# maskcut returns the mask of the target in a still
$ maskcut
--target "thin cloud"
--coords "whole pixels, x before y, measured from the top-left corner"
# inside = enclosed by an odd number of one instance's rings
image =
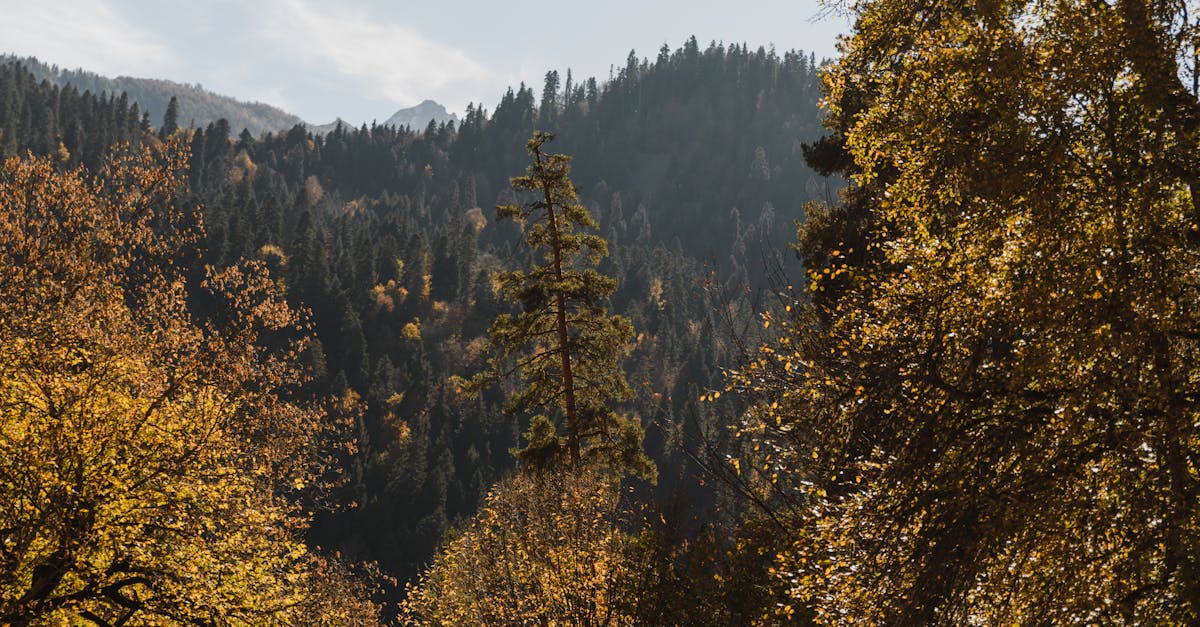
[[[0,51],[37,57],[43,61],[74,69],[78,67],[108,75],[156,75],[168,71],[175,64],[175,56],[156,36],[133,25],[109,2],[102,0],[68,0],[52,2],[15,0],[3,0],[0,4],[4,17],[0,22]]]
[[[314,67],[330,66],[340,75],[356,79],[366,96],[388,100],[399,105],[409,105],[448,85],[477,79],[489,75],[485,68],[460,50],[429,39],[413,28],[404,24],[375,21],[363,12],[342,10],[322,11],[299,0],[282,0],[275,4],[263,31],[264,37],[286,49],[286,53]]]

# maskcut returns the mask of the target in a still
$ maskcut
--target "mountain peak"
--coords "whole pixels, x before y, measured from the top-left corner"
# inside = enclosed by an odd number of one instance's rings
[[[439,124],[452,121],[457,122],[458,118],[456,114],[448,112],[444,106],[429,98],[414,106],[400,109],[384,122],[384,125],[398,127],[407,126],[414,130],[423,130],[431,120]]]

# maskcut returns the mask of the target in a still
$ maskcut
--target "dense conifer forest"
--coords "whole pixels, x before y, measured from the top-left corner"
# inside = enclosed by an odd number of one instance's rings
[[[472,399],[462,393],[463,382],[484,367],[482,348],[493,317],[510,309],[497,293],[495,271],[519,266],[526,260],[515,224],[496,222],[495,206],[515,199],[507,180],[524,168],[523,144],[535,128],[557,134],[553,149],[573,155],[574,178],[611,251],[599,267],[619,284],[607,306],[629,318],[636,333],[622,358],[634,394],[619,407],[646,430],[645,447],[658,466],[657,484],[640,484],[641,498],[663,503],[671,533],[690,538],[728,506],[692,458],[726,433],[696,401],[736,353],[734,325],[748,323],[749,306],[770,273],[794,256],[786,248],[807,200],[830,191],[804,163],[801,145],[820,136],[818,69],[812,56],[718,45],[701,49],[694,39],[649,61],[630,55],[625,67],[604,85],[549,71],[539,94],[524,84],[504,94],[493,113],[472,106],[459,126],[339,128],[317,136],[302,126],[256,137],[221,120],[202,128],[184,128],[174,116],[153,125],[126,96],[110,97],[38,80],[18,63],[4,65],[0,79],[0,127],[7,156],[28,150],[70,167],[98,168],[114,143],[154,144],[180,137],[190,148],[184,203],[199,206],[206,234],[197,264],[227,269],[245,258],[265,262],[315,335],[301,359],[313,375],[303,392],[314,397],[336,397],[355,408],[354,451],[337,460],[343,483],[313,526],[312,543],[354,559],[377,562],[384,573],[407,581],[430,559],[449,529],[473,513],[490,486],[517,466],[510,451],[521,447],[526,420],[501,411],[509,392],[501,386]]]
[[[492,112],[471,105],[460,123],[251,133],[221,120],[191,128],[170,105],[158,121],[130,98],[40,80],[17,62],[0,65],[0,567],[0,624],[832,625],[1200,624],[1200,31],[1200,4],[1170,1],[869,0],[836,3],[856,20],[836,59],[820,65],[808,54],[690,41],[645,60],[632,53],[606,82],[549,71],[542,85],[510,88]]]
[[[166,80],[129,77],[125,76],[110,78],[80,69],[62,68],[44,63],[35,58],[22,58],[10,55],[0,55],[0,64],[18,63],[27,69],[39,83],[44,80],[63,88],[70,86],[80,92],[89,92],[98,96],[106,94],[110,97],[125,96],[129,101],[137,103],[141,111],[147,114],[156,126],[166,117],[170,108],[174,105],[173,115],[181,125],[203,127],[224,117],[234,129],[248,129],[255,135],[284,130],[302,122],[299,118],[268,104],[258,102],[246,103],[207,91],[199,84],[182,84]]]

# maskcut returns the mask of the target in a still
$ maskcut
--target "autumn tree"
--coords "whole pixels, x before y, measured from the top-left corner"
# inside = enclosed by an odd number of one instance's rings
[[[618,283],[591,268],[609,252],[604,238],[580,230],[598,227],[581,203],[569,176],[569,156],[544,153],[543,146],[553,136],[539,131],[526,144],[533,161],[524,176],[512,178],[512,190],[530,197],[524,204],[497,207],[498,219],[513,218],[525,229],[525,244],[543,259],[530,269],[500,272],[497,283],[504,296],[521,307],[519,314],[499,314],[489,329],[490,368],[472,380],[476,389],[518,373],[524,385],[514,393],[507,406],[510,412],[542,412],[533,416],[520,457],[535,468],[578,467],[585,461],[599,463],[618,472],[651,478],[656,470],[642,450],[643,428],[630,417],[619,414],[610,404],[633,396],[619,361],[632,337],[632,325],[623,317],[607,314],[604,305]]]
[[[1200,618],[1200,431],[1198,272],[1200,109],[1195,90],[1196,3],[1147,1],[1073,2],[871,0],[851,3],[856,29],[825,78],[833,139],[823,156],[832,169],[854,178],[853,207],[806,231],[812,292],[833,288],[836,296],[794,302],[789,313],[764,321],[783,332],[734,378],[733,386],[760,400],[747,414],[743,434],[761,447],[757,467],[795,491],[794,550],[781,555],[778,572],[791,583],[793,604],[807,605],[826,624],[1195,624]]]
[[[0,171],[0,420],[0,624],[355,624],[375,621],[376,610],[342,566],[309,550],[302,540],[309,516],[298,497],[320,477],[325,437],[332,429],[318,408],[293,401],[300,343],[276,351],[265,346],[284,344],[299,322],[259,263],[243,263],[191,280],[184,261],[201,235],[196,219],[177,205],[186,154],[177,139],[158,149],[116,150],[95,176],[78,169],[63,172],[47,159],[9,158]]]
[[[493,486],[472,524],[445,546],[433,564],[409,590],[401,618],[408,624],[451,625],[509,625],[532,624],[623,625],[632,623],[630,599],[625,588],[634,571],[632,537],[620,531],[622,511],[620,495],[611,479],[588,468],[579,472],[541,473],[520,473]]]

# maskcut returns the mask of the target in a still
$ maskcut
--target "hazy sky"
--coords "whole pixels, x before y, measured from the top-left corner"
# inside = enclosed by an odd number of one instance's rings
[[[382,0],[0,0],[0,52],[35,56],[45,62],[110,75],[162,78],[201,85],[220,94],[272,103],[313,123],[325,123],[339,116],[353,123],[388,118],[394,110],[431,98],[460,113],[470,101],[492,108],[506,87],[524,81],[539,90],[546,70],[571,68],[576,77],[608,78],[611,66],[622,67],[630,50],[651,58],[665,42],[673,50],[694,34],[703,48],[712,40],[814,52],[820,58],[834,55],[836,36],[848,29],[845,19],[822,10],[818,0],[750,0],[718,3],[705,0],[594,0],[582,2],[562,0],[426,1]]]

